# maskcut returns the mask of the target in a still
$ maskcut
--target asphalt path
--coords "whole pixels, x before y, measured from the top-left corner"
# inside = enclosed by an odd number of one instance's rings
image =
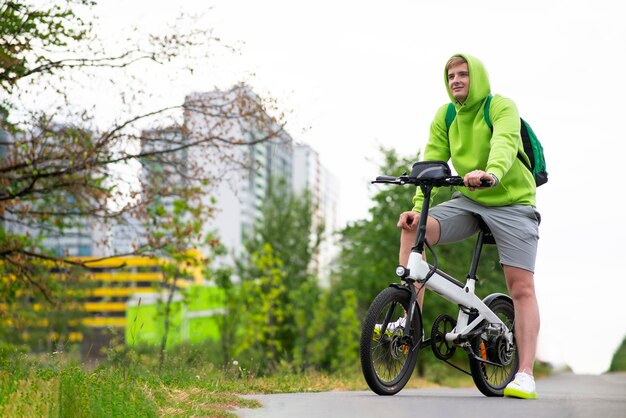
[[[241,418],[267,417],[280,418],[356,417],[361,418],[398,417],[478,417],[483,418],[496,417],[551,418],[555,417],[626,418],[626,373],[592,375],[561,374],[537,380],[538,399],[533,401],[505,398],[487,398],[474,388],[453,389],[449,388],[407,389],[393,396],[379,396],[369,391],[342,391],[261,395],[247,395],[246,398],[259,400],[264,407],[255,409],[240,409],[234,412]]]

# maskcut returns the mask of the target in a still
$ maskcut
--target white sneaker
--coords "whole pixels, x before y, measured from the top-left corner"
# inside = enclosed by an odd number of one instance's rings
[[[504,390],[504,396],[509,397],[513,397],[523,399],[537,399],[536,387],[535,382],[533,376],[524,372],[519,372],[515,375],[515,379],[506,386]]]
[[[401,328],[405,326],[406,319],[407,318],[404,317],[400,318],[394,322],[390,322],[387,326],[386,331],[388,331],[392,332],[398,328]],[[382,326],[382,324],[376,324],[375,326],[375,330],[379,330],[379,333]]]

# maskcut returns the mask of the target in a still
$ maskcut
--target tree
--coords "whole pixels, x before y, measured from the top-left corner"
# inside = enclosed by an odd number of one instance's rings
[[[609,369],[609,372],[622,372],[626,371],[626,336],[621,344],[613,355]]]
[[[317,256],[324,227],[323,222],[315,223],[315,213],[316,209],[310,191],[304,190],[299,193],[292,191],[288,182],[282,178],[271,178],[266,198],[262,210],[262,220],[255,225],[254,232],[245,245],[249,252],[261,247],[265,243],[269,243],[284,262],[286,274],[286,284],[290,289],[295,290],[302,284],[316,279],[312,270],[312,260]]]
[[[86,6],[92,4],[91,0],[66,1],[44,7],[35,7],[31,4],[4,0],[0,5],[0,15],[2,22],[0,29],[0,89],[10,94],[19,89],[18,84],[22,79],[38,74],[44,73],[51,74],[63,67],[75,65],[77,60],[67,60],[61,63],[50,55],[52,51],[65,49],[71,44],[84,40],[90,32],[92,26],[76,15],[73,6]],[[0,107],[0,112],[5,120],[13,104],[4,97]]]
[[[316,272],[311,268],[318,251],[324,226],[323,222],[316,224],[314,220],[315,207],[310,193],[306,190],[300,193],[293,192],[285,179],[272,178],[262,210],[262,219],[256,225],[253,233],[245,244],[248,254],[253,254],[257,249],[269,244],[276,255],[282,262],[286,292],[282,296],[281,305],[290,312],[279,332],[279,337],[283,351],[283,359],[290,361],[294,360],[298,366],[305,366],[306,348],[308,341],[306,326],[313,318],[313,310],[319,295],[319,289]],[[255,272],[248,269],[248,260],[242,260],[239,267],[242,281],[256,280]]]
[[[243,325],[241,329],[242,335],[237,354],[245,354],[247,358],[251,357],[255,365],[261,373],[278,364],[285,350],[284,339],[280,337],[281,332],[292,313],[289,305],[283,304],[287,290],[282,260],[276,256],[270,244],[266,243],[258,250],[252,254],[251,267],[251,276],[253,280],[242,281],[240,304],[242,308],[238,317]]]
[[[359,322],[357,314],[356,294],[356,290],[344,290],[335,301],[338,305],[336,311],[338,314],[333,322],[336,326],[335,340],[336,348],[336,354],[333,359],[332,368],[333,371],[339,371],[350,372],[358,368],[359,360],[359,352],[360,330]]]
[[[306,348],[307,366],[333,373],[353,374],[359,367],[359,354],[360,324],[357,307],[356,296],[357,291],[348,289],[338,292],[326,288],[321,294],[315,306],[314,315],[307,327],[307,333],[309,341]]]
[[[0,312],[5,317],[13,316],[18,295],[29,302],[35,293],[54,304],[60,297],[41,262],[78,266],[86,264],[63,253],[56,253],[42,245],[47,237],[63,237],[95,224],[106,233],[117,226],[132,228],[143,224],[141,240],[125,254],[163,255],[179,253],[203,241],[197,227],[212,215],[212,204],[205,197],[220,177],[215,168],[224,171],[250,163],[245,152],[235,153],[235,149],[272,139],[284,132],[282,123],[270,114],[271,101],[261,99],[242,84],[219,92],[210,100],[193,99],[159,108],[145,107],[152,93],[132,83],[138,76],[126,72],[133,68],[149,68],[143,77],[172,66],[187,66],[207,59],[209,49],[220,42],[209,30],[190,25],[161,34],[133,33],[134,43],[106,47],[93,31],[88,19],[95,3],[89,0],[58,0],[42,5],[4,0],[0,4],[0,88],[3,97],[0,109],[0,276],[11,279],[0,284]],[[110,121],[99,116],[97,109],[86,109],[71,101],[71,91],[84,88],[85,76],[92,84],[112,77],[108,71],[119,71],[112,86],[120,84],[118,113]],[[38,108],[24,99],[35,95],[54,95],[56,105],[51,108]],[[175,215],[172,208],[177,205],[180,210]]]

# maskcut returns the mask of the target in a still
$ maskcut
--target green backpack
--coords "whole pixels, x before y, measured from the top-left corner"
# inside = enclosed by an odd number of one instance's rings
[[[518,157],[521,161],[532,173],[537,187],[545,184],[548,180],[548,174],[546,170],[546,165],[542,146],[539,140],[530,126],[524,119],[520,118],[521,123],[520,130],[520,134],[522,139],[524,152],[518,152]],[[456,115],[456,110],[453,104],[449,103],[445,118],[447,133]],[[493,126],[490,119],[489,113],[489,109],[492,97],[490,94],[487,98],[484,109],[484,120],[493,133]]]

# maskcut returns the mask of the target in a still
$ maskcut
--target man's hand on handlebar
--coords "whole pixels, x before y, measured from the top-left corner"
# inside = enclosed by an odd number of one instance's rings
[[[418,223],[420,213],[413,211],[409,211],[401,213],[397,226],[399,228],[411,231],[416,230]]]
[[[496,185],[498,181],[494,175],[481,170],[475,170],[468,173],[464,176],[464,184],[468,187],[471,192],[478,188],[485,188],[492,187]]]

